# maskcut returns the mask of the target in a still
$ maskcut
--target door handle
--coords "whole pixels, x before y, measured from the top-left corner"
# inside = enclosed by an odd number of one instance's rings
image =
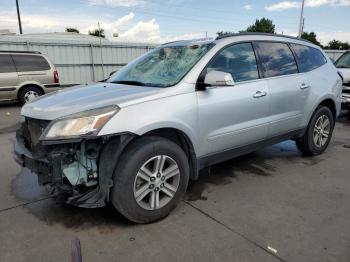
[[[255,98],[259,98],[263,97],[267,95],[267,92],[263,91],[256,91],[256,93],[252,96]]]
[[[302,83],[300,87],[300,89],[306,89],[312,87],[310,85],[303,83]]]

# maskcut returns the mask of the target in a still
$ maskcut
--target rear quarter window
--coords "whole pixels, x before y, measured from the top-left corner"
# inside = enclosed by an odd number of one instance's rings
[[[300,73],[301,72],[307,72],[315,69],[325,64],[327,61],[321,51],[315,48],[298,44],[291,44],[291,46],[296,56],[297,61]]]
[[[0,73],[3,73],[16,72],[16,68],[15,67],[12,59],[10,55],[6,54],[0,54]]]
[[[50,69],[50,65],[49,64],[44,57],[37,55],[12,55],[15,64],[18,72],[38,71],[48,70]]]
[[[263,66],[264,72],[264,77],[272,77],[293,74],[298,73],[298,69],[292,52],[287,44],[283,43],[275,42],[256,42],[254,45],[255,48],[257,48],[260,59]]]

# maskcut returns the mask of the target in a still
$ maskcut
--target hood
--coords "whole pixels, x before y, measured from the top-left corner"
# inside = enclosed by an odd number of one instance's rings
[[[344,82],[350,82],[350,68],[337,68],[338,71],[341,72],[344,78]]]
[[[159,88],[125,85],[109,83],[96,83],[98,84],[74,86],[70,88],[66,88],[43,96],[23,106],[21,114],[28,117],[39,119],[52,120],[57,118],[84,111],[112,105],[119,105],[123,103],[142,98],[158,93],[161,89]]]

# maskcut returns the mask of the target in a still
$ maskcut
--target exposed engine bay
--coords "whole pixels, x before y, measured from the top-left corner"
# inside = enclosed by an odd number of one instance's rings
[[[77,206],[88,207],[99,207],[104,206],[109,197],[109,189],[113,184],[112,176],[115,168],[116,161],[110,161],[111,157],[117,159],[122,150],[127,143],[134,136],[127,134],[111,137],[90,137],[87,139],[81,138],[52,141],[40,141],[41,134],[49,123],[49,121],[25,118],[22,124],[21,129],[17,131],[17,142],[15,148],[16,160],[23,166],[27,167],[38,175],[39,184],[44,185],[50,185],[56,193],[66,196],[66,202]]]

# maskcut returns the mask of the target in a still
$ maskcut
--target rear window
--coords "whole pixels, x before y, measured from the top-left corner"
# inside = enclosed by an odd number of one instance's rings
[[[37,71],[49,70],[50,66],[44,57],[36,55],[12,55],[15,64],[18,72]]]
[[[293,74],[298,73],[297,66],[293,54],[287,44],[282,43],[270,42],[256,42],[254,46],[258,49],[259,56],[263,65],[264,73],[264,77],[272,77]]]
[[[13,61],[10,55],[2,54],[0,54],[0,73],[16,72],[16,69],[14,65]]]
[[[325,57],[324,56],[321,51],[315,48],[297,44],[291,44],[291,46],[296,56],[297,61],[300,73],[301,72],[307,72],[315,69],[323,65],[327,62]]]

